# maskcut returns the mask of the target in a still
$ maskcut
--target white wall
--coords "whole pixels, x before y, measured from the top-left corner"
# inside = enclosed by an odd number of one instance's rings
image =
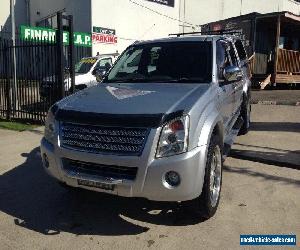
[[[300,15],[300,3],[298,2],[296,2],[292,0],[285,0],[287,1],[283,1],[283,10],[289,11],[295,14]]]
[[[265,13],[275,12],[282,11],[282,4],[283,0],[250,0],[252,1],[246,0],[227,0],[225,1],[224,2],[224,8],[222,12],[223,18],[223,19],[235,16],[247,14],[252,12]]]
[[[191,22],[198,24],[203,24],[228,18],[246,14],[253,12],[264,13],[278,12],[285,11],[289,11],[295,14],[300,15],[300,3],[292,0],[208,0],[186,0],[186,15]]]
[[[92,25],[100,27],[115,29],[118,39],[118,43],[114,45],[110,44],[95,44],[93,47],[93,52],[94,56],[98,52],[101,54],[106,53],[110,53],[118,51],[122,52],[125,48],[136,40],[143,40],[169,36],[167,35],[170,33],[179,33],[179,1],[175,0],[175,7],[169,7],[143,0],[96,0],[92,0]],[[142,5],[142,6],[132,3],[135,2]],[[141,7],[144,6],[151,9],[151,10]],[[163,16],[159,14],[160,13],[167,16]],[[177,19],[173,21],[171,18]],[[155,13],[153,11],[159,12]]]
[[[188,21],[199,25],[218,20],[222,19],[223,16],[222,11],[222,5],[223,3],[219,0],[185,0],[186,2],[186,18]]]

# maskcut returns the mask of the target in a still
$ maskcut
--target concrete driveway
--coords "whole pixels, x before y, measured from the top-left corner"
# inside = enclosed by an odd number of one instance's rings
[[[232,154],[225,161],[221,202],[216,215],[207,221],[196,217],[176,204],[150,202],[146,200],[121,198],[85,191],[69,192],[60,187],[55,181],[46,175],[42,169],[38,145],[42,135],[40,131],[16,133],[16,132],[0,130],[0,249],[173,249],[241,249],[239,242],[239,234],[297,234],[299,247],[300,232],[300,124],[300,107],[253,105],[252,131],[246,136],[239,137],[232,150]]]

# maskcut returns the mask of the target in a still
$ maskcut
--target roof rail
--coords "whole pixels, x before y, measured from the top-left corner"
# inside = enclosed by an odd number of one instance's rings
[[[99,54],[95,56],[97,57],[110,56],[115,56],[113,57],[118,56],[121,54],[117,52],[114,53],[109,53]]]
[[[239,34],[243,33],[232,29],[227,29],[229,30],[225,30],[209,31],[193,32],[183,33],[179,33],[169,34],[169,36],[176,36],[178,37],[186,35],[196,34],[213,35],[228,35]]]

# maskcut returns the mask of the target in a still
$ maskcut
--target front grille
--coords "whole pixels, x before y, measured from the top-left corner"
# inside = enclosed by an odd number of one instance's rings
[[[133,180],[136,178],[137,171],[137,167],[128,167],[118,166],[106,165],[77,161],[65,158],[64,160],[63,158],[63,166],[64,170],[68,172],[69,171],[73,173],[79,174],[92,175],[90,176],[102,177],[118,179]]]
[[[88,125],[84,125],[64,122],[65,123],[61,123],[60,139],[61,145],[66,148],[74,149],[87,152],[96,153],[104,153],[122,155],[140,155],[142,152],[149,133],[149,129],[143,128],[124,128],[108,127]]]

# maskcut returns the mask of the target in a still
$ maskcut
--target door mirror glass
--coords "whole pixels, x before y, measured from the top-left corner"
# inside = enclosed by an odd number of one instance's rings
[[[105,70],[97,69],[95,72],[94,76],[96,77],[97,82],[101,82],[106,74],[108,72]]]
[[[92,72],[92,75],[96,76],[97,70],[97,68],[94,68]]]
[[[235,66],[227,66],[223,71],[223,75],[226,81],[229,82],[239,81],[241,80],[243,75],[242,76],[242,71],[239,67]]]

